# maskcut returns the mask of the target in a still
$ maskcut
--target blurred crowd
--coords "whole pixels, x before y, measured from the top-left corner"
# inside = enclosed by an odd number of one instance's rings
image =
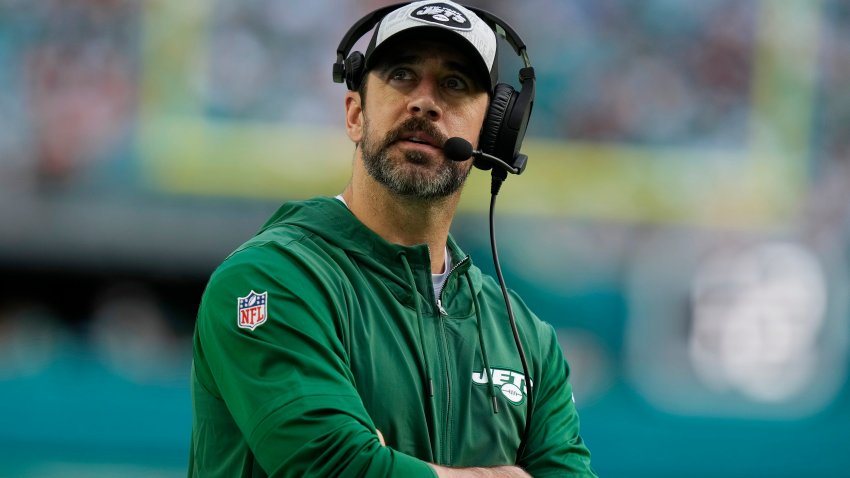
[[[469,2],[512,21],[522,33],[539,76],[537,101],[530,134],[568,140],[737,148],[746,141],[752,124],[749,119],[761,1],[716,0],[694,4],[659,0],[638,3],[609,0],[538,0],[526,3],[492,0]],[[36,163],[35,168],[46,176],[61,177],[91,161],[108,160],[137,121],[143,76],[166,75],[170,72],[144,69],[145,14],[162,6],[157,3],[129,0],[23,1],[0,1],[0,54],[5,60],[0,68],[0,105],[4,111],[0,140],[4,170],[13,162]],[[330,81],[330,68],[339,38],[353,19],[386,2],[374,1],[347,2],[254,0],[245,2],[219,0],[198,4],[196,15],[209,26],[190,90],[201,102],[207,115],[228,119],[338,125],[341,108],[341,88]],[[820,31],[817,73],[818,108],[812,119],[816,136],[815,152],[830,156],[848,155],[847,119],[850,111],[847,89],[850,22],[847,3],[840,0],[812,2],[819,11]],[[513,68],[505,64],[502,81],[515,83]],[[169,52],[153,51],[152,58]],[[785,60],[793,69],[793,57]]]
[[[522,33],[540,77],[532,134],[568,140],[737,147],[747,140],[761,1],[716,0],[695,4],[657,0],[639,3],[602,0],[512,2],[493,0],[469,2],[511,20]],[[128,0],[92,0],[31,2],[6,0],[0,4],[0,51],[5,59],[0,75],[5,86],[0,101],[5,112],[0,147],[4,158],[32,161],[47,175],[62,176],[77,164],[104,158],[135,123],[143,75],[169,75],[162,71],[147,71],[142,61],[145,13],[160,7],[157,3]],[[248,2],[212,1],[196,7],[209,28],[190,90],[202,100],[206,114],[221,118],[337,125],[341,109],[340,88],[329,80],[336,45],[353,18],[387,2],[373,1],[348,2],[252,0]],[[840,0],[821,0],[817,5],[821,33],[817,74],[818,108],[814,116],[818,149],[830,155],[847,155],[848,82],[848,5]],[[503,67],[503,81],[512,82],[515,68]]]

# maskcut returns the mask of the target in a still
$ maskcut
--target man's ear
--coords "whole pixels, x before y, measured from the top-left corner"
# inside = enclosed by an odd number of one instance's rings
[[[363,120],[363,110],[359,93],[355,91],[347,91],[345,98],[346,122],[346,128],[347,134],[352,141],[359,144],[362,138]]]

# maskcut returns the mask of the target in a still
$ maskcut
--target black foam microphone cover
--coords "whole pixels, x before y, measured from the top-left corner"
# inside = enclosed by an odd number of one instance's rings
[[[471,143],[460,137],[452,137],[446,141],[443,147],[444,153],[447,158],[454,161],[464,161],[470,158],[474,152]]]

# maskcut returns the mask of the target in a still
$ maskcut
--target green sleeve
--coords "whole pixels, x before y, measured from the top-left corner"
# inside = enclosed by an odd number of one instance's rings
[[[345,307],[339,283],[333,276],[333,269],[318,255],[292,254],[289,249],[267,244],[245,249],[229,257],[212,276],[203,297],[198,316],[196,361],[201,361],[207,372],[205,387],[223,400],[256,460],[269,476],[280,477],[435,477],[436,473],[427,463],[379,444],[374,425],[355,388],[345,351],[336,330]],[[237,298],[247,296],[252,290],[258,293],[268,292],[266,321],[252,330],[238,327]]]
[[[558,343],[556,335],[551,325],[541,323],[539,334],[542,352],[540,362],[534,367],[540,371],[534,383],[534,408],[529,441],[524,455],[521,460],[521,466],[530,474],[536,478],[555,477],[597,477],[590,467],[590,453],[580,435],[579,417],[575,405],[569,380],[569,367]]]

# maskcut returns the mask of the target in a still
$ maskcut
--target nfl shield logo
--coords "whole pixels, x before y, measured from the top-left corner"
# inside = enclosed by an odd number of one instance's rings
[[[239,327],[252,330],[267,321],[267,292],[259,293],[252,290],[246,297],[237,297],[237,322]]]

